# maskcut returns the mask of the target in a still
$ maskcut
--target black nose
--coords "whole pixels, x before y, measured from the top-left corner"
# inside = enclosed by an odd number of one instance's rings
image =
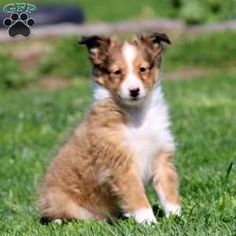
[[[129,90],[130,94],[130,96],[134,98],[138,97],[140,89],[138,88],[134,88],[136,89],[131,89]]]

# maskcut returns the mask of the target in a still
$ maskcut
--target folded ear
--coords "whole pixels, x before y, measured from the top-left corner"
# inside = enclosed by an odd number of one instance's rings
[[[167,35],[163,33],[156,33],[158,32],[147,35],[142,35],[139,37],[140,41],[150,47],[158,47],[163,45],[163,43],[171,44],[171,42]]]
[[[82,36],[81,40],[78,42],[81,44],[85,44],[89,50],[93,48],[100,48],[98,47],[109,45],[111,40],[110,39],[109,37],[102,36],[98,36],[95,35],[91,36]]]
[[[99,36],[93,35],[95,36],[82,36],[81,41],[80,39],[79,44],[85,44],[87,47],[89,51],[90,56],[90,60],[95,64],[99,64],[103,63],[107,55],[108,51],[108,49],[111,43],[111,39],[108,37],[103,36]]]
[[[168,44],[171,44],[171,42],[167,35],[163,33],[156,33],[158,32],[151,34],[150,36],[152,39],[154,43],[159,43],[164,42]]]
[[[171,44],[171,42],[167,35],[163,33],[159,33],[155,32],[157,33],[153,33],[146,35],[142,35],[138,37],[138,43],[142,45],[148,57],[152,62],[157,64],[159,67],[161,62],[161,57],[164,47],[164,43]]]

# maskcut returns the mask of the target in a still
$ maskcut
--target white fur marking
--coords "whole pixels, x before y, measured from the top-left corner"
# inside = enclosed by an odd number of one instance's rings
[[[93,92],[93,96],[95,101],[103,100],[107,98],[111,97],[111,95],[109,91],[105,88],[100,85],[96,84],[94,84]]]
[[[54,222],[53,223],[60,225],[62,224],[62,220],[60,219],[56,219],[52,221]]]
[[[148,182],[152,176],[152,166],[151,166],[153,158],[156,157],[157,153],[161,150],[174,150],[174,140],[172,135],[169,129],[170,124],[168,114],[168,110],[166,105],[162,93],[161,88],[158,84],[153,90],[143,106],[137,107],[129,107],[127,112],[130,117],[130,123],[126,126],[124,126],[124,144],[128,148],[134,153],[138,171],[140,176],[145,184]]]
[[[123,47],[122,50],[123,57],[127,66],[127,68],[128,72],[126,77],[122,83],[121,82],[120,93],[121,97],[127,102],[129,102],[130,98],[129,90],[139,88],[139,98],[141,98],[145,96],[145,91],[144,86],[142,82],[134,73],[134,66],[133,64],[135,59],[137,55],[137,52],[134,46],[126,42]]]
[[[132,214],[130,215],[134,217],[134,218],[137,223],[146,223],[148,224],[155,223],[157,222],[155,217],[151,208],[142,208],[136,211]]]
[[[169,217],[171,215],[175,215],[180,216],[181,214],[181,209],[180,205],[174,204],[167,201],[166,198],[165,194],[161,186],[159,186],[158,189],[158,194],[160,201],[161,204],[164,210],[166,217]]]
[[[165,206],[165,211],[166,217],[170,217],[168,216],[173,215],[180,216],[181,214],[181,207],[178,205],[170,203],[167,203]]]

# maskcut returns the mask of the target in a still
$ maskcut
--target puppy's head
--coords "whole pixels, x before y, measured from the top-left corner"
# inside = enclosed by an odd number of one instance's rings
[[[116,100],[128,105],[138,105],[147,97],[159,77],[160,71],[161,60],[164,47],[164,43],[170,44],[170,41],[165,34],[158,33],[154,33],[149,35],[142,35],[128,42],[121,43],[112,38],[99,36],[82,37],[80,44],[85,44],[89,51],[89,56],[93,66],[93,75],[96,83],[106,88]]]

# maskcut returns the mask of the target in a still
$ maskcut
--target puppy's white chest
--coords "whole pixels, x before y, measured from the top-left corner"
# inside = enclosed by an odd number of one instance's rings
[[[165,105],[161,104],[160,106],[156,106],[147,111],[147,113],[138,125],[131,123],[124,128],[124,140],[125,144],[129,150],[133,153],[134,157],[134,161],[137,168],[138,172],[144,183],[148,182],[152,176],[152,167],[153,159],[157,157],[158,153],[160,150],[173,148],[174,144],[173,139],[171,133],[169,129],[169,122],[167,109]],[[133,114],[134,116],[139,114]]]
[[[157,136],[148,128],[150,127],[142,127],[137,129],[129,127],[128,127],[126,131],[126,139],[128,147],[134,154],[134,160],[136,164],[139,173],[144,182],[147,182],[151,176],[151,163],[153,159],[155,154],[158,150],[157,141]]]

